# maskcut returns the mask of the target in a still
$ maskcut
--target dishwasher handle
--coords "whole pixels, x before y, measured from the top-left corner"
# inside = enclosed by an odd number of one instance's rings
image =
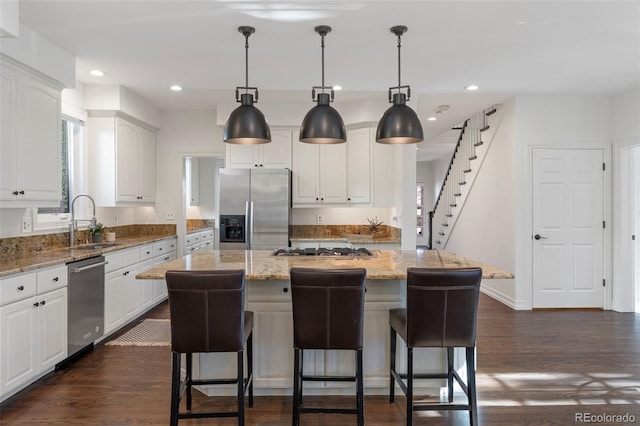
[[[104,262],[101,262],[89,265],[82,267],[75,268],[72,270],[74,273],[78,273],[95,268],[105,265],[106,265],[110,262],[106,261],[102,261]]]

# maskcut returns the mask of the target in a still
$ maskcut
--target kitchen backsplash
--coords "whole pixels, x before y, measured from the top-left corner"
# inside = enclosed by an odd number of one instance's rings
[[[67,247],[69,246],[69,232],[45,234],[21,237],[0,238],[0,256],[18,256],[24,253],[29,253],[43,250]],[[142,225],[134,225],[112,226],[106,228],[106,232],[112,232],[116,233],[116,238],[122,238],[148,235],[167,236],[176,235],[176,226],[172,224],[146,224]],[[88,236],[86,230],[80,230],[76,232],[76,237],[81,241],[86,241]]]
[[[215,228],[215,219],[186,219],[186,231],[191,232],[206,228]]]
[[[341,237],[345,234],[354,235],[354,234],[371,235],[367,225],[291,225],[290,229],[292,238],[329,238],[333,237],[337,238]],[[379,238],[388,238],[401,240],[401,229],[386,225],[380,225],[379,231],[373,234]]]

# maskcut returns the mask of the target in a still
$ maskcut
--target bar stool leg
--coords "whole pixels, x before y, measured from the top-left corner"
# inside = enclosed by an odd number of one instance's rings
[[[292,414],[292,426],[298,426],[299,422],[299,404],[300,380],[299,382],[300,374],[299,368],[300,362],[300,349],[294,348],[294,385],[292,401],[293,401]]]
[[[447,355],[447,375],[448,397],[448,402],[451,403],[453,402],[453,382],[454,376],[453,378],[454,364],[454,347],[446,347]]]
[[[407,396],[406,394],[407,402],[407,426],[412,426],[413,410],[413,347],[407,347]]]
[[[238,351],[237,354],[237,400],[238,418],[239,426],[244,426],[244,373],[243,369],[244,359],[244,351]]]
[[[251,331],[247,341],[247,370],[248,381],[250,379],[248,393],[249,391],[248,403],[250,408],[253,408],[253,331]]]
[[[172,368],[171,397],[171,401],[170,426],[177,426],[178,422],[178,417],[180,397],[180,384],[181,354],[176,352],[172,352]]]
[[[192,354],[190,353],[185,354],[186,362],[186,375],[185,379],[186,383],[186,407],[187,411],[191,411],[192,407]]]
[[[468,397],[468,401],[470,408],[470,422],[471,426],[478,425],[477,408],[476,392],[475,367],[475,347],[467,347],[466,350],[467,376]]]
[[[357,402],[357,408],[358,412],[357,417],[357,422],[358,426],[364,426],[364,401],[363,370],[363,356],[362,349],[358,349],[356,352],[356,367],[357,395],[356,394]]]
[[[395,397],[394,393],[395,387],[395,379],[392,372],[395,372],[396,366],[396,333],[394,329],[390,326],[390,369],[389,382],[390,386],[389,395],[389,402],[394,404]]]

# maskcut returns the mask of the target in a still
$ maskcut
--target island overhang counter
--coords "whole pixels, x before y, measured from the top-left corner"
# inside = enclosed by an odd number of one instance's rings
[[[231,269],[245,269],[246,286],[245,295],[246,309],[254,312],[254,386],[257,395],[288,395],[292,394],[293,358],[293,333],[289,273],[290,267],[335,268],[365,268],[367,272],[364,321],[364,346],[363,350],[365,394],[384,394],[388,392],[389,368],[389,337],[388,310],[405,306],[406,271],[408,267],[453,268],[482,267],[484,279],[513,279],[513,274],[485,264],[445,251],[426,250],[406,251],[373,251],[374,256],[365,258],[302,256],[274,257],[269,250],[206,250],[187,255],[138,274],[135,278],[163,280],[167,270],[185,270],[189,271]],[[353,351],[305,351],[304,373],[323,375],[338,375],[353,374],[355,362]],[[203,377],[233,377],[235,373],[235,355],[214,353],[194,356],[194,373]],[[438,349],[418,349],[414,354],[414,362],[422,371],[441,372],[445,365],[445,351]],[[305,394],[353,394],[352,385],[334,382],[313,382],[305,387]],[[440,384],[431,380],[415,382],[416,392],[438,395]],[[204,388],[199,389],[207,395],[234,395],[234,388],[232,384],[228,389]],[[404,368],[407,350],[398,341],[398,363],[400,368]],[[463,363],[455,366],[463,368]]]

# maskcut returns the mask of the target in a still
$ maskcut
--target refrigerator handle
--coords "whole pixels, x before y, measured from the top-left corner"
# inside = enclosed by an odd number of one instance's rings
[[[246,201],[245,208],[245,250],[250,250],[252,245],[253,229],[253,201]]]

